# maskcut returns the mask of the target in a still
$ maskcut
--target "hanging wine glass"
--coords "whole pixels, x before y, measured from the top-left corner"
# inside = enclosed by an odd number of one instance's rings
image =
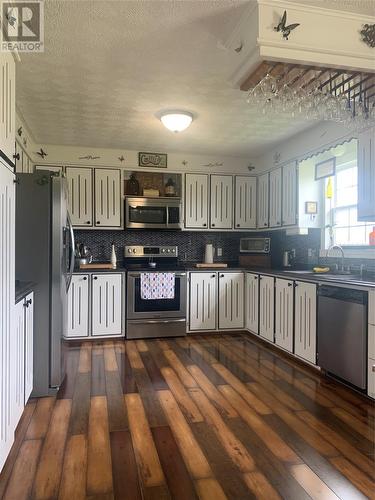
[[[259,84],[265,98],[268,99],[272,99],[275,95],[277,92],[277,82],[275,78],[269,74],[267,74],[260,82],[260,84]]]

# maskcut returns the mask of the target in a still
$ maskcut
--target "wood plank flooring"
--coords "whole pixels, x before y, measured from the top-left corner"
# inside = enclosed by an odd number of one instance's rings
[[[375,498],[374,444],[375,440],[375,407],[370,400],[320,375],[243,333],[221,335],[196,335],[187,338],[160,340],[86,342],[69,344],[66,359],[67,375],[56,397],[29,401],[17,431],[15,445],[0,477],[0,498],[8,500],[41,499],[75,500],[138,499],[218,500],[223,499],[345,499]]]

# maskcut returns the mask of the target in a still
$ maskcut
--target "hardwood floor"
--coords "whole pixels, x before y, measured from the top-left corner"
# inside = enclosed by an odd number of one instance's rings
[[[15,445],[0,477],[0,497],[7,500],[42,499],[76,500],[83,499],[201,499],[205,500],[236,499],[344,499],[375,498],[374,433],[375,407],[369,400],[269,349],[245,333],[221,335],[209,335],[167,340],[113,341],[69,345],[66,359],[67,375],[56,398],[42,398],[28,403],[18,429]]]

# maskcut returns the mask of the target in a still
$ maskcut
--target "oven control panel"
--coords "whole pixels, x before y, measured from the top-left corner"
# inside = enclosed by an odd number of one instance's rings
[[[141,257],[178,257],[178,246],[125,246],[124,253],[124,258]]]

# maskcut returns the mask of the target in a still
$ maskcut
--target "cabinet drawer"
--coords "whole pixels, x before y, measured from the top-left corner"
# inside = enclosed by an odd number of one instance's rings
[[[375,359],[368,358],[368,395],[373,398],[375,399]]]
[[[368,328],[368,356],[373,359],[375,359],[375,325],[370,325],[369,323]]]
[[[375,290],[370,290],[368,294],[368,323],[374,325],[375,325]]]

